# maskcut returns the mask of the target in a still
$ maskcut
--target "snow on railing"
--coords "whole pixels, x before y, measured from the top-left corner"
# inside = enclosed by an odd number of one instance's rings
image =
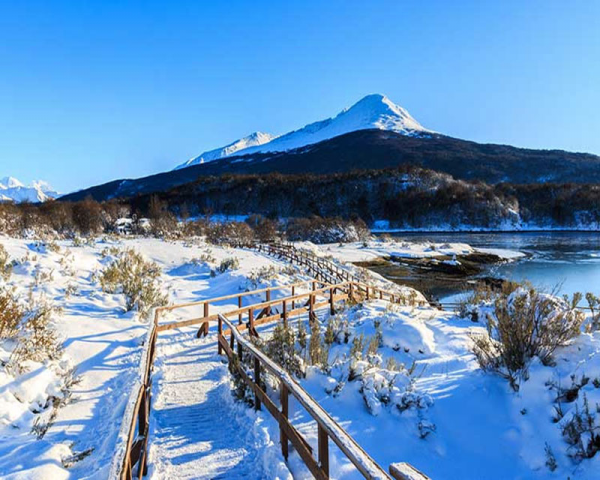
[[[234,324],[223,315],[218,315],[219,349],[223,349],[234,367],[255,393],[255,404],[259,410],[262,402],[280,425],[280,437],[283,455],[287,458],[287,441],[291,441],[315,478],[329,478],[329,458],[328,439],[332,440],[363,476],[368,479],[390,479],[390,477],[330,415],[314,399],[288,372],[274,362],[247,339],[242,334]],[[288,396],[291,393],[318,424],[318,463],[312,456],[306,447],[307,443],[287,419],[288,405]],[[261,365],[280,381],[281,412],[260,387],[260,369]],[[424,480],[428,478],[408,464],[402,463],[389,468],[394,479],[414,479]],[[250,379],[241,366],[242,349],[247,350],[255,360],[254,371],[254,378]],[[223,324],[227,325],[230,338],[228,342],[223,331]],[[238,353],[236,358],[234,351],[235,341],[238,341]],[[397,467],[402,464],[402,469]]]
[[[155,308],[154,319],[148,330],[139,366],[139,376],[135,381],[126,405],[121,426],[118,434],[116,450],[108,477],[111,480],[131,480],[133,476],[133,467],[138,466],[138,478],[142,478],[147,472],[147,465],[149,422],[149,417],[151,402],[151,373],[153,365],[156,342],[158,332],[157,327],[158,317],[162,308]]]

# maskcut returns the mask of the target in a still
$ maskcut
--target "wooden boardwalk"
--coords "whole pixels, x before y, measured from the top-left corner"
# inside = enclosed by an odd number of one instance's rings
[[[263,471],[260,439],[254,438],[253,423],[243,405],[233,405],[227,368],[216,353],[215,338],[196,339],[189,332],[169,335],[158,341],[159,377],[155,384],[155,404],[152,411],[150,440],[151,450],[152,479],[257,479],[266,478]],[[173,345],[173,339],[178,339],[179,344]],[[246,412],[239,410],[244,407]]]

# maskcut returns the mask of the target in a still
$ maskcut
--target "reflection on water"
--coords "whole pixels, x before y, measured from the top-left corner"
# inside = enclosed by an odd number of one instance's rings
[[[488,248],[500,248],[520,251],[528,254],[528,258],[511,263],[492,267],[483,274],[518,280],[528,280],[535,286],[549,290],[560,284],[560,293],[572,294],[577,291],[585,292],[590,291],[600,295],[600,233],[574,232],[558,232],[554,233],[476,233],[410,234],[400,233],[393,236],[410,241],[461,242],[467,243],[475,247]]]

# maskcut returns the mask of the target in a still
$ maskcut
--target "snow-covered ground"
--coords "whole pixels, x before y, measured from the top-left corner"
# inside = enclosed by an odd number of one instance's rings
[[[307,249],[320,256],[330,256],[342,262],[364,262],[388,257],[419,259],[445,257],[452,257],[456,255],[467,255],[473,253],[489,253],[494,254],[504,259],[510,260],[523,257],[523,253],[517,251],[502,249],[474,248],[467,244],[461,243],[410,242],[392,239],[387,241],[373,240],[366,242],[357,242],[353,243],[316,245],[309,242],[299,242],[295,244],[298,248]]]
[[[480,370],[471,351],[470,333],[483,330],[483,325],[425,306],[392,307],[384,301],[376,300],[352,306],[335,317],[348,333],[348,343],[334,342],[328,355],[332,367],[326,372],[310,366],[302,384],[384,469],[392,462],[407,461],[435,479],[478,478],[598,478],[599,456],[576,463],[568,456],[572,449],[561,434],[562,423],[584,408],[584,394],[595,416],[600,391],[600,333],[582,334],[568,347],[557,350],[555,367],[532,364],[529,380],[515,393],[504,379]],[[250,251],[208,246],[201,240],[172,242],[146,238],[108,239],[77,247],[70,241],[57,242],[59,249],[30,240],[0,238],[16,265],[8,282],[26,299],[30,291],[63,308],[52,319],[64,342],[64,355],[55,361],[30,365],[29,373],[16,376],[0,367],[0,478],[106,478],[115,449],[123,413],[137,369],[148,324],[124,310],[124,296],[102,293],[97,276],[112,258],[107,247],[134,248],[161,267],[163,289],[174,304],[308,279],[284,262]],[[291,455],[288,468],[280,455],[277,426],[265,411],[256,413],[230,396],[228,370],[216,353],[214,327],[207,339],[196,339],[192,327],[161,334],[158,341],[151,427],[150,478],[236,478],[235,472],[246,472],[251,478],[290,478],[309,478],[296,453]],[[468,245],[413,245],[394,242],[371,242],[365,247],[361,244],[316,246],[301,245],[345,261],[357,261],[390,255],[427,256],[464,254],[472,251]],[[353,339],[363,334],[366,342],[379,335],[376,353],[356,363],[347,358]],[[291,421],[316,448],[316,427],[297,404],[290,402]],[[330,444],[332,477],[357,478],[342,453]],[[588,377],[575,399],[556,403],[557,387],[581,382]],[[237,258],[239,266],[223,273],[213,273],[224,259]],[[41,440],[29,431],[43,419],[50,426]],[[558,467],[552,472],[546,464],[550,448]],[[553,422],[556,405],[562,409],[563,421]],[[47,402],[52,397],[62,400],[55,411]],[[172,313],[165,320],[175,320],[191,313]],[[10,346],[0,344],[4,361]],[[75,383],[63,374],[74,369]],[[236,307],[224,301],[219,310]],[[329,318],[322,314],[323,329]]]
[[[600,332],[583,334],[568,347],[558,350],[555,367],[533,363],[529,380],[522,383],[519,392],[514,392],[506,380],[480,370],[471,352],[470,334],[483,331],[481,324],[458,318],[453,313],[436,311],[426,307],[390,307],[387,302],[376,300],[352,308],[345,314],[350,326],[349,344],[334,343],[328,356],[333,366],[328,374],[312,366],[301,383],[336,419],[379,464],[385,467],[394,462],[408,462],[434,479],[507,479],[598,478],[599,456],[576,463],[567,454],[574,451],[561,435],[561,427],[578,410],[583,411],[584,394],[597,418],[596,407],[600,402],[600,384],[594,381],[600,375]],[[376,325],[380,325],[382,340],[375,357],[353,364],[348,358],[351,341],[362,333],[366,339],[376,336]],[[560,403],[564,413],[563,421],[555,422],[556,386],[568,387],[583,376],[590,378],[575,401]],[[301,408],[292,408],[293,423],[302,425],[301,430],[315,447],[318,433]],[[339,451],[333,448],[332,471],[338,472],[336,478],[351,479],[362,478],[349,468],[348,462]],[[390,358],[408,368],[413,366],[413,373],[407,377],[406,372],[391,371],[385,367]],[[551,450],[558,466],[553,473],[547,466],[547,445]],[[358,372],[358,376],[349,382],[349,370]],[[413,384],[408,388],[407,378],[412,378]]]
[[[134,312],[125,312],[123,296],[103,293],[96,276],[108,264],[107,247],[134,248],[147,258],[158,263],[163,272],[163,289],[174,303],[229,294],[241,290],[258,288],[269,283],[291,283],[293,274],[277,279],[277,270],[287,265],[253,253],[198,244],[170,243],[155,239],[101,240],[93,245],[74,247],[71,241],[57,241],[58,252],[35,241],[0,237],[0,241],[16,264],[9,282],[23,298],[28,296],[30,287],[37,279],[44,278],[32,291],[36,297],[45,297],[56,306],[62,307],[62,312],[52,318],[64,344],[64,354],[60,361],[32,364],[28,374],[14,376],[0,368],[0,478],[107,478],[126,401],[137,370],[148,324],[139,320]],[[65,396],[66,404],[59,407],[49,429],[41,440],[29,433],[36,423],[51,416],[53,397]],[[222,260],[235,256],[241,264],[237,270],[210,276]],[[65,385],[61,374],[74,368],[75,382],[64,396],[60,389]],[[1,360],[8,360],[9,346],[0,347]]]

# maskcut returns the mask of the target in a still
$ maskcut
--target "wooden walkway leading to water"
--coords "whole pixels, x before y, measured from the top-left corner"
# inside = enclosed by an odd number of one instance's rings
[[[224,446],[219,412],[209,408],[205,398],[188,398],[195,390],[178,391],[177,382],[201,382],[210,370],[210,362],[216,361],[204,348],[218,344],[218,354],[225,352],[230,362],[239,363],[243,348],[254,357],[254,376],[241,375],[256,394],[255,404],[259,409],[262,404],[280,425],[280,440],[283,456],[287,459],[290,442],[316,479],[330,478],[328,444],[331,439],[366,479],[404,479],[417,480],[428,478],[409,465],[402,463],[390,465],[389,476],[296,381],[244,338],[243,332],[258,336],[258,327],[269,323],[286,322],[291,318],[306,315],[311,322],[322,308],[334,313],[338,303],[360,299],[379,298],[395,303],[406,303],[406,298],[396,293],[359,282],[354,276],[332,262],[297,251],[289,246],[257,246],[259,251],[283,257],[307,267],[318,279],[298,284],[276,287],[157,309],[148,336],[140,368],[140,378],[133,389],[120,434],[121,442],[116,452],[111,471],[111,478],[126,480],[143,477],[147,471],[148,441],[150,434],[150,416],[153,366],[157,349],[158,333],[199,324],[198,337],[207,336],[210,322],[218,322],[218,342],[206,339],[193,343],[188,347],[201,349],[191,356],[177,355],[164,359],[177,371],[165,386],[166,402],[155,412],[156,424],[151,431],[166,433],[158,439],[169,453],[157,462],[157,468],[179,465],[177,478],[200,478],[217,478],[220,473],[210,472],[210,454],[206,454],[206,445],[213,446],[215,455],[229,456],[230,462],[213,462],[215,468],[226,465],[240,476],[252,462],[252,452],[248,453],[247,445]],[[316,455],[287,418],[287,400],[290,395],[294,396],[319,425],[319,447]],[[260,387],[260,374],[264,370],[275,376],[281,385],[280,405],[276,405]],[[200,307],[204,315],[178,322],[161,323],[162,312]],[[211,305],[236,299],[237,307],[226,312],[211,313]],[[193,431],[205,432],[212,419],[214,424],[212,440],[194,437]],[[266,300],[243,306],[244,297],[264,294]],[[276,299],[271,298],[273,292],[289,289],[292,294]],[[178,416],[177,404],[188,408]],[[223,387],[215,385],[203,391],[212,391]],[[179,437],[172,432],[187,432],[191,433]],[[207,476],[202,476],[201,463]],[[187,462],[178,462],[183,457]]]

